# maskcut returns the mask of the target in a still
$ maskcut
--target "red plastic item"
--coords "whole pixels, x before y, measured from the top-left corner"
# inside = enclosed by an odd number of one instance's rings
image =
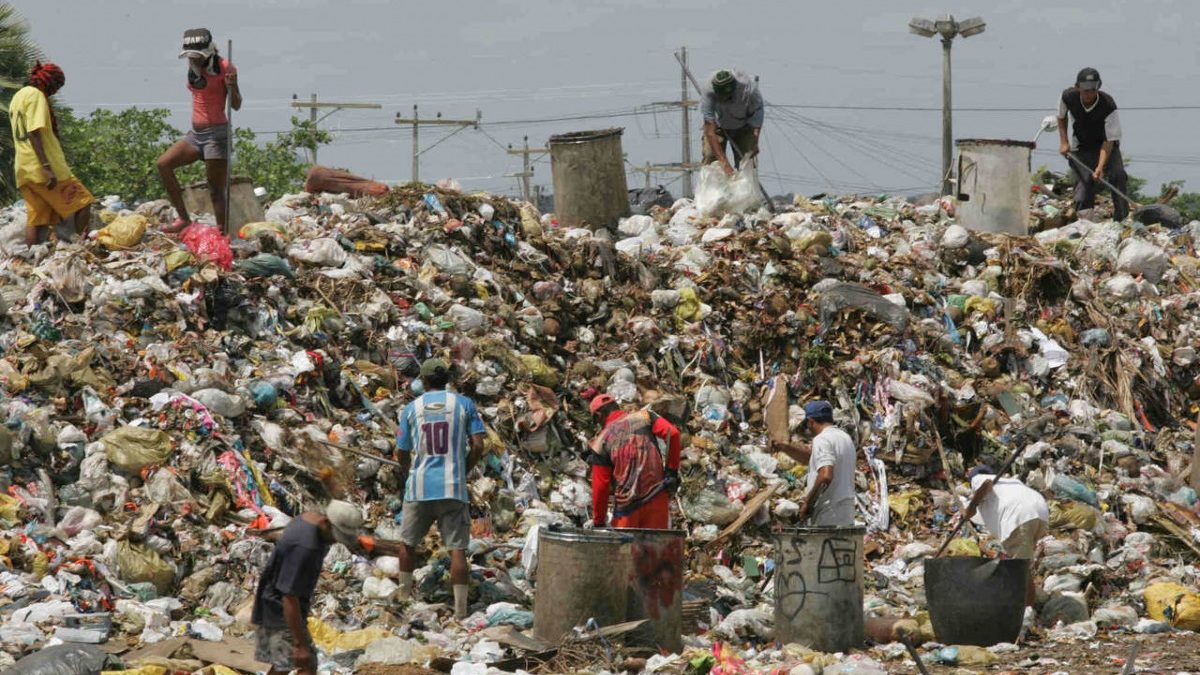
[[[229,271],[232,267],[233,255],[230,245],[230,240],[217,228],[198,223],[194,223],[183,230],[180,237],[185,246],[198,258],[210,261],[225,271]]]

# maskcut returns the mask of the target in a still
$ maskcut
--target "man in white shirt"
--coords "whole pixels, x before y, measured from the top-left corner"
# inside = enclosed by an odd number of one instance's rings
[[[1049,514],[1047,503],[1041,494],[1014,478],[998,479],[993,469],[985,464],[970,470],[968,475],[974,494],[964,513],[964,518],[971,519],[978,513],[985,529],[1002,544],[1005,553],[1009,558],[1033,560],[1036,556],[1037,543],[1048,534]],[[1033,606],[1033,578],[1031,572],[1026,601],[1027,606]]]
[[[811,526],[850,527],[854,525],[855,513],[855,495],[854,480],[856,449],[850,436],[834,424],[832,405],[826,401],[814,401],[805,405],[805,426],[813,438],[811,444],[801,443],[795,445],[783,443],[772,443],[772,450],[783,452],[797,461],[808,465],[806,494],[801,502],[798,517],[801,521],[811,514]]]
[[[1061,94],[1057,113],[1060,142],[1060,153],[1065,156],[1072,153],[1092,171],[1084,171],[1074,162],[1069,163],[1077,178],[1073,201],[1077,211],[1093,209],[1098,179],[1102,177],[1122,192],[1128,194],[1128,176],[1124,169],[1120,146],[1122,134],[1117,106],[1112,96],[1100,90],[1101,82],[1099,73],[1093,68],[1085,68],[1078,72],[1075,86],[1067,89]],[[1122,198],[1113,194],[1114,220],[1121,221],[1129,215],[1129,204]],[[1068,115],[1073,124],[1068,136]]]

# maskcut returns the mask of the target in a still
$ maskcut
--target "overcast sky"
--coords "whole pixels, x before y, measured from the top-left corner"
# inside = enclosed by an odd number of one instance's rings
[[[502,151],[528,134],[532,146],[542,145],[552,133],[623,125],[624,149],[631,164],[680,161],[679,109],[652,112],[645,105],[680,97],[680,70],[671,52],[686,44],[698,78],[720,67],[736,67],[758,76],[768,104],[936,108],[941,105],[941,52],[938,42],[907,33],[909,18],[953,12],[959,20],[980,14],[988,23],[985,34],[954,42],[955,108],[1035,108],[1039,110],[955,113],[955,136],[1030,139],[1081,66],[1095,66],[1121,108],[1130,172],[1157,184],[1181,178],[1200,191],[1200,151],[1192,131],[1200,117],[1200,93],[1185,84],[1196,70],[1194,27],[1200,23],[1200,4],[1191,0],[1105,0],[909,3],[893,0],[854,0],[849,2],[632,0],[498,0],[424,3],[393,0],[202,0],[18,0],[14,4],[30,22],[34,38],[68,75],[61,99],[79,111],[132,106],[170,108],[176,127],[187,128],[190,105],[183,62],[175,59],[186,27],[209,26],[222,49],[231,38],[246,102],[233,121],[263,133],[288,128],[291,96],[382,103],[383,110],[338,112],[321,123],[335,134],[332,146],[321,149],[320,161],[390,182],[410,177],[411,131],[393,120],[419,103],[422,115],[470,118],[482,110],[483,130],[466,130],[422,154],[422,179],[456,177],[468,188],[514,193],[521,160]],[[939,184],[941,116],[939,112],[769,108],[764,133],[763,181],[771,192],[921,190]],[[1064,170],[1055,134],[1043,135],[1033,162]],[[636,112],[636,116],[541,123],[530,121],[564,116]],[[420,135],[424,149],[447,132],[426,126]],[[535,182],[550,183],[549,160],[537,163]],[[1135,110],[1155,106],[1198,106],[1189,110]]]

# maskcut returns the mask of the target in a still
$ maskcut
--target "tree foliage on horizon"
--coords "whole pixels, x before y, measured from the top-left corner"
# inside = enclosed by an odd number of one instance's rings
[[[19,197],[13,172],[14,154],[8,111],[8,104],[12,97],[25,83],[34,62],[44,58],[41,51],[31,38],[28,24],[14,7],[9,2],[0,2],[0,157],[0,203],[9,203]]]

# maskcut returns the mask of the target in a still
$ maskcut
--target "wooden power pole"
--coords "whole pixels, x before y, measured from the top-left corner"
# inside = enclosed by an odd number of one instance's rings
[[[414,104],[413,109],[413,114],[411,118],[403,118],[398,112],[395,120],[395,124],[412,124],[412,182],[419,182],[419,157],[424,151],[419,148],[419,129],[421,125],[458,126],[458,128],[450,134],[432,145],[426,150],[430,149],[450,137],[467,128],[478,128],[481,118],[481,113],[478,109],[474,120],[460,120],[442,119],[440,111],[435,118],[421,119],[418,114],[418,106]]]
[[[291,107],[296,108],[307,108],[310,112],[310,120],[314,126],[324,119],[340,110],[347,109],[381,109],[383,105],[376,103],[352,102],[328,102],[318,101],[317,94],[312,92],[308,101],[300,100],[295,93],[292,98]],[[313,165],[317,165],[317,148],[315,142],[309,148],[310,160]],[[318,118],[318,109],[330,109],[326,114]]]
[[[533,198],[531,187],[531,179],[533,175],[532,164],[532,155],[543,155],[549,153],[549,148],[530,148],[527,135],[524,139],[523,149],[514,149],[510,144],[506,152],[511,155],[521,155],[523,159],[523,168],[521,173],[509,174],[511,176],[520,178],[522,187],[522,197],[526,202],[531,202]]]

